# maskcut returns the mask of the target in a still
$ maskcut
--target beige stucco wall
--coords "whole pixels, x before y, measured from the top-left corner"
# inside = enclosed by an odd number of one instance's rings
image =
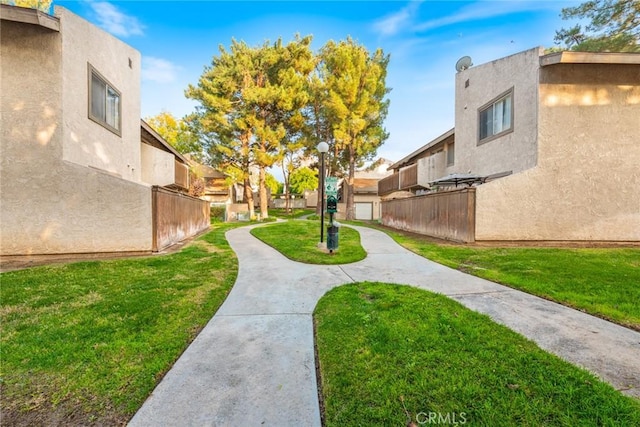
[[[166,152],[144,143],[141,143],[141,157],[142,181],[146,184],[163,186],[173,184],[175,180],[175,157],[173,154]]]
[[[417,171],[418,175],[417,180],[418,184],[427,188],[431,182],[446,175],[446,153],[443,148],[441,150],[423,158],[417,160],[418,167]]]
[[[140,147],[140,72],[141,56],[138,51],[99,28],[61,7],[55,7],[55,15],[61,19],[62,53],[62,107],[65,114],[65,125],[63,131],[64,160],[105,170],[131,181],[141,182]],[[88,63],[121,93],[121,136],[117,135],[94,121],[88,119],[89,79]]]
[[[138,251],[150,251],[152,238],[150,188],[68,162],[56,162],[54,168],[45,180],[26,186],[3,186],[2,215],[2,255],[77,253]],[[33,197],[25,201],[24,190]]]
[[[509,171],[520,172],[536,165],[537,147],[536,143],[537,133],[537,99],[539,56],[542,52],[542,48],[535,48],[501,59],[467,69],[456,74],[455,129],[455,164],[445,169],[447,173],[470,173],[482,176]],[[504,135],[478,146],[478,117],[480,108],[513,87],[513,132]]]
[[[560,64],[542,68],[540,75],[538,153],[538,167],[477,187],[476,240],[573,240],[640,241],[640,172],[640,134],[638,127],[640,112],[640,65],[569,64]]]
[[[0,108],[0,255],[130,251],[149,251],[152,243],[151,202],[151,188],[84,166],[63,160],[64,135],[69,139],[73,133],[65,129],[79,119],[72,117],[76,110],[63,110],[63,98],[75,91],[63,87],[63,45],[60,33],[35,25],[4,21],[0,26],[1,95]],[[81,119],[88,120],[85,106]],[[63,32],[67,22],[63,20],[61,26]],[[65,55],[74,54],[66,50]],[[139,127],[139,114],[136,118]]]

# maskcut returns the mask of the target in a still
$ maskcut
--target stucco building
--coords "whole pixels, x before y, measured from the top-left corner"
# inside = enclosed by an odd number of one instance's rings
[[[467,206],[473,218],[470,241],[516,240],[640,242],[640,193],[637,189],[640,182],[640,133],[638,127],[640,112],[640,53],[590,53],[564,52],[545,55],[543,48],[536,48],[457,72],[455,79],[455,127],[394,165],[395,175],[382,182],[379,187],[380,194],[387,195],[400,190],[429,193],[451,183],[451,177],[468,177],[467,183],[473,186]],[[399,214],[389,211],[388,222],[394,222]],[[403,220],[398,226],[411,229],[410,221]]]
[[[173,239],[186,237],[208,226],[208,203],[202,208],[193,206],[199,218],[194,222],[168,218],[155,208],[152,199],[153,186],[189,185],[180,176],[184,171],[177,156],[150,143],[159,135],[144,138],[147,125],[140,120],[140,52],[63,8],[57,6],[53,16],[31,9],[1,5],[1,80],[0,175],[0,255],[10,255],[142,251],[156,250],[170,241],[162,237],[158,240],[158,232],[167,237],[167,229],[159,229],[158,224],[171,224]]]
[[[391,166],[393,162],[383,158],[378,158],[372,165],[365,169],[355,171],[353,187],[354,195],[354,219],[359,220],[379,220],[381,217],[381,198],[378,194],[378,182],[392,173]],[[346,180],[342,179],[339,184],[339,197],[341,201],[338,205],[338,218],[343,219],[346,215],[346,190],[347,192]]]

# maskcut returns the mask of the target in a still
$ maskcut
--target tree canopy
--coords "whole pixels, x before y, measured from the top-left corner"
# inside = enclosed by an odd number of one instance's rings
[[[567,29],[563,28],[556,31],[555,39],[556,43],[569,50],[599,52],[609,51],[618,52],[640,52],[640,0],[591,0],[574,7],[562,8],[561,18],[565,20],[573,19],[590,20],[585,26],[577,24]]]
[[[266,176],[265,183],[266,181],[266,186],[270,191],[272,195],[279,193],[281,188],[281,183],[277,181],[277,179],[271,174],[267,173]]]
[[[0,3],[5,4],[21,7],[29,8],[38,9],[44,12],[48,12],[51,6],[53,0],[0,0]]]
[[[322,49],[320,54],[321,62],[320,72],[326,92],[325,108],[332,131],[335,157],[347,168],[346,193],[346,220],[355,219],[355,210],[353,186],[356,166],[366,160],[371,160],[388,136],[383,126],[388,111],[389,101],[384,97],[391,91],[386,85],[386,75],[389,58],[380,48],[371,55],[365,48],[349,38],[337,43],[330,41]]]
[[[202,148],[197,136],[192,131],[187,121],[183,119],[177,119],[169,112],[164,111],[154,116],[145,118],[145,121],[154,129],[171,145],[180,153],[190,155],[194,160],[201,161],[202,157]]]
[[[289,183],[292,193],[297,194],[302,194],[306,190],[314,190],[318,188],[318,175],[317,171],[313,171],[308,167],[301,167],[292,172],[291,174]]]
[[[206,68],[197,85],[190,85],[186,91],[186,96],[199,102],[195,113],[188,118],[192,130],[198,134],[203,142],[212,166],[224,169],[226,173],[245,185],[245,199],[253,215],[253,197],[249,178],[257,171],[260,202],[262,217],[267,218],[267,168],[277,165],[282,167],[286,191],[294,186],[288,182],[290,175],[298,168],[304,155],[317,157],[315,146],[321,141],[329,143],[331,149],[327,159],[334,174],[344,174],[348,171],[352,185],[355,165],[374,156],[377,149],[388,136],[382,125],[388,110],[388,100],[384,99],[389,90],[385,85],[386,71],[389,58],[379,49],[372,54],[349,38],[345,41],[327,43],[316,55],[310,49],[311,37],[297,37],[285,45],[281,40],[252,47],[241,41],[232,40],[229,50],[220,45],[218,55],[213,57],[211,66]],[[353,198],[349,197],[347,204],[353,211]]]

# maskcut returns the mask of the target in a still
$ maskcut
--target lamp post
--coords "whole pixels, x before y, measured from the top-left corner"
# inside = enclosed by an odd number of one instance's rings
[[[320,243],[323,243],[324,231],[324,216],[325,184],[325,165],[324,161],[325,157],[325,153],[327,153],[329,149],[329,145],[325,142],[321,142],[317,145],[317,149],[320,154],[321,159],[320,176],[319,184],[320,188],[321,209],[320,216],[321,223],[320,238]]]

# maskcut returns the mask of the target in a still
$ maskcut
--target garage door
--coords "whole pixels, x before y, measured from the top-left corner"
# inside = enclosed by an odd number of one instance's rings
[[[373,219],[372,215],[373,211],[373,203],[369,202],[370,203],[355,203],[355,218],[358,220],[371,220]]]

